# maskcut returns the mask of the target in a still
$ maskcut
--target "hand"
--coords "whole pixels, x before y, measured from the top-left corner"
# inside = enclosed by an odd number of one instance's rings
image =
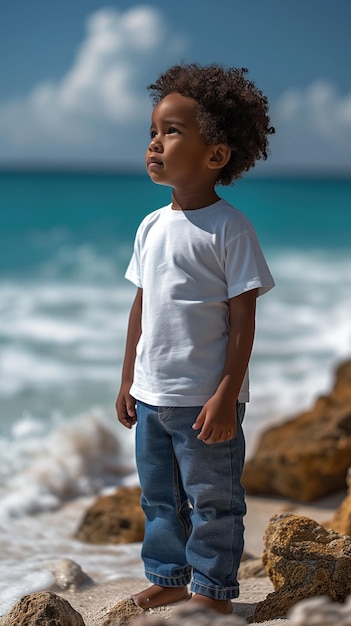
[[[119,422],[129,429],[137,422],[137,417],[135,405],[135,399],[129,394],[130,384],[123,384],[118,395],[115,406],[116,406],[117,415]]]
[[[203,407],[195,422],[192,427],[195,430],[201,429],[197,438],[207,444],[219,443],[233,439],[236,435],[236,422],[237,418],[236,407],[236,402],[231,399],[226,401],[218,394],[214,394]]]

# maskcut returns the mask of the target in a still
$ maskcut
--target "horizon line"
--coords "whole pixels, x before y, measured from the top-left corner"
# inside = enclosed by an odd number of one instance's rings
[[[0,173],[28,173],[43,174],[47,173],[92,175],[96,174],[103,175],[148,175],[143,166],[134,165],[130,164],[126,165],[90,163],[68,163],[58,162],[54,163],[32,162],[0,162]],[[347,169],[343,170],[334,168],[330,169],[313,167],[301,169],[290,167],[280,167],[264,171],[253,168],[251,171],[244,173],[243,177],[234,182],[239,182],[248,178],[257,178],[261,179],[274,178],[305,178],[351,179],[351,170]]]

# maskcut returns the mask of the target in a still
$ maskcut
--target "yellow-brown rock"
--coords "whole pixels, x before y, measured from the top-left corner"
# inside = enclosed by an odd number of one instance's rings
[[[100,496],[88,510],[85,515],[75,535],[76,538],[82,541],[98,544],[109,543],[117,544],[139,542],[143,540],[145,519],[140,504],[140,499],[141,491],[140,487],[121,487],[113,494]]]
[[[268,429],[260,438],[254,456],[245,465],[243,475],[243,483],[248,494],[282,495],[303,502],[312,501],[343,488],[351,459],[351,360],[337,368],[334,388],[329,396],[319,398],[312,409],[286,422]]]
[[[308,517],[289,514],[280,514],[272,518],[265,532],[264,539],[265,548],[262,559],[267,573],[273,584],[275,591],[267,596],[265,600],[257,604],[254,616],[254,621],[259,622],[285,616],[291,607],[301,600],[316,596],[326,596],[337,602],[343,602],[351,592],[351,538],[325,529],[316,522]]]
[[[27,595],[21,598],[14,606],[0,621],[0,626],[85,626],[82,616],[70,605],[68,601],[49,591],[42,591]]]
[[[347,476],[347,480],[348,492],[345,498],[340,505],[340,506],[336,511],[332,519],[322,524],[327,528],[330,528],[338,533],[351,536],[351,468],[349,468]]]

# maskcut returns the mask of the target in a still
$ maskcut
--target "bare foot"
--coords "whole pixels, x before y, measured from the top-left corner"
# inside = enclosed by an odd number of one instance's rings
[[[132,596],[133,600],[137,606],[143,609],[154,608],[163,605],[176,603],[180,601],[189,599],[190,597],[186,586],[180,587],[164,587],[156,585],[152,585],[152,586]]]
[[[194,594],[189,602],[194,603],[196,602],[220,614],[226,615],[231,614],[233,610],[233,606],[231,600],[218,600],[214,599],[198,594]]]

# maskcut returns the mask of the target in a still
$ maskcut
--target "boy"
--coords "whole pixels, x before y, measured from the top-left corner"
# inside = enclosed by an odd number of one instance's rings
[[[231,599],[238,596],[237,572],[243,549],[243,517],[246,511],[241,476],[244,459],[243,417],[248,396],[247,370],[254,337],[256,297],[271,289],[274,284],[251,224],[245,216],[216,195],[217,184],[229,184],[254,165],[258,158],[267,158],[268,135],[275,131],[269,125],[267,99],[245,76],[246,70],[193,65],[171,67],[150,88],[154,97],[150,142],[146,154],[146,169],[153,182],[172,187],[172,203],[148,215],[137,230],[134,252],[125,276],[137,286],[137,294],[131,309],[121,387],[116,403],[118,420],[129,429],[136,423],[136,458],[146,522],[142,554],[146,576],[153,585],[133,596],[133,602],[140,610],[189,599],[187,585],[191,582],[191,602],[201,602],[222,615],[232,612]]]

